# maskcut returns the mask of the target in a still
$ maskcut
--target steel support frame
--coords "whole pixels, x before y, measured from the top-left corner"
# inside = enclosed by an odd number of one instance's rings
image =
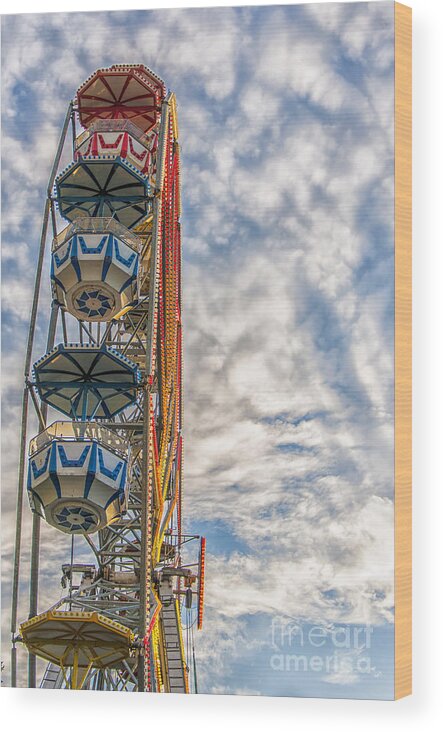
[[[52,190],[65,143],[68,129],[72,117],[73,103],[70,101],[58,144],[48,184],[47,195],[45,203],[34,286],[34,291],[27,342],[24,369],[24,387],[22,399],[22,409],[16,513],[16,529],[14,550],[12,592],[11,625],[12,642],[11,647],[11,686],[15,687],[17,683],[17,667],[16,644],[18,600],[19,594],[21,548],[22,535],[24,487],[26,464],[26,450],[29,400],[29,379],[35,335],[41,284],[43,264],[47,240],[49,217],[51,217],[54,226],[54,217],[53,202],[51,198]],[[31,576],[29,606],[29,618],[35,614],[38,604],[38,562],[40,537],[39,526],[39,517],[33,517],[33,523],[31,545]],[[29,686],[35,686],[35,658],[30,653],[28,677]],[[54,318],[51,317],[48,340],[49,342]]]

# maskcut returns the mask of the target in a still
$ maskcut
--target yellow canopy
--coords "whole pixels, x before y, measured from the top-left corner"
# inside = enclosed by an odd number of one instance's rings
[[[30,652],[60,666],[63,671],[68,667],[72,667],[70,687],[80,688],[90,668],[118,668],[129,656],[134,640],[134,635],[131,629],[96,612],[62,611],[47,611],[21,624],[20,633],[24,643]],[[80,668],[83,672],[80,678],[78,673]]]

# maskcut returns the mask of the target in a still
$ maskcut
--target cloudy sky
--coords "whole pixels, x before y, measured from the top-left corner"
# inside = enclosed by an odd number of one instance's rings
[[[206,534],[208,545],[206,624],[197,641],[200,692],[391,698],[393,689],[393,110],[393,2],[346,4],[6,16],[2,18],[3,169],[2,232],[3,427],[3,656],[8,672],[9,603],[23,359],[45,190],[67,104],[80,84],[97,68],[123,62],[147,64],[177,93],[182,154],[185,362],[185,511],[188,531]],[[66,548],[63,536],[43,526],[41,611],[60,596],[59,569]],[[35,356],[44,353],[45,312],[49,299],[49,275],[45,281]],[[23,571],[27,574],[30,516],[25,508]],[[26,595],[22,593],[19,619],[27,616]]]

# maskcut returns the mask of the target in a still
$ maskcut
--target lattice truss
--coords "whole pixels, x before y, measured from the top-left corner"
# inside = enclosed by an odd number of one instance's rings
[[[180,157],[175,95],[166,91],[163,82],[145,67],[121,65],[97,71],[81,86],[68,110],[48,188],[27,352],[20,461],[12,620],[12,682],[16,682],[16,642],[23,642],[29,651],[29,685],[36,686],[36,655],[49,662],[41,686],[52,687],[179,692],[198,691],[189,682],[190,661],[185,651],[194,625],[202,627],[205,541],[200,539],[200,555],[196,564],[183,564],[182,546],[200,537],[184,535],[181,527],[183,450],[180,194]],[[39,522],[45,520],[71,543],[71,562],[62,566],[63,597],[44,613],[37,613],[39,537]],[[33,515],[33,528],[29,619],[16,628],[20,562],[22,502],[25,485]],[[41,277],[50,220],[52,224],[51,263],[52,302],[46,353],[31,366]],[[28,403],[33,406],[42,430],[30,441],[28,466],[26,462]],[[72,132],[73,162],[57,174],[70,125]],[[74,563],[74,541],[89,549],[93,563]],[[183,643],[182,618],[186,607],[187,637]],[[77,136],[76,122],[86,128]],[[47,415],[55,413],[57,421],[50,423]]]

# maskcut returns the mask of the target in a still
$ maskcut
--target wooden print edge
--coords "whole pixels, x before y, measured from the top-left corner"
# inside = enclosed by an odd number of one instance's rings
[[[395,243],[395,671],[394,698],[398,699],[412,693],[412,11],[410,7],[394,2],[395,30]]]

